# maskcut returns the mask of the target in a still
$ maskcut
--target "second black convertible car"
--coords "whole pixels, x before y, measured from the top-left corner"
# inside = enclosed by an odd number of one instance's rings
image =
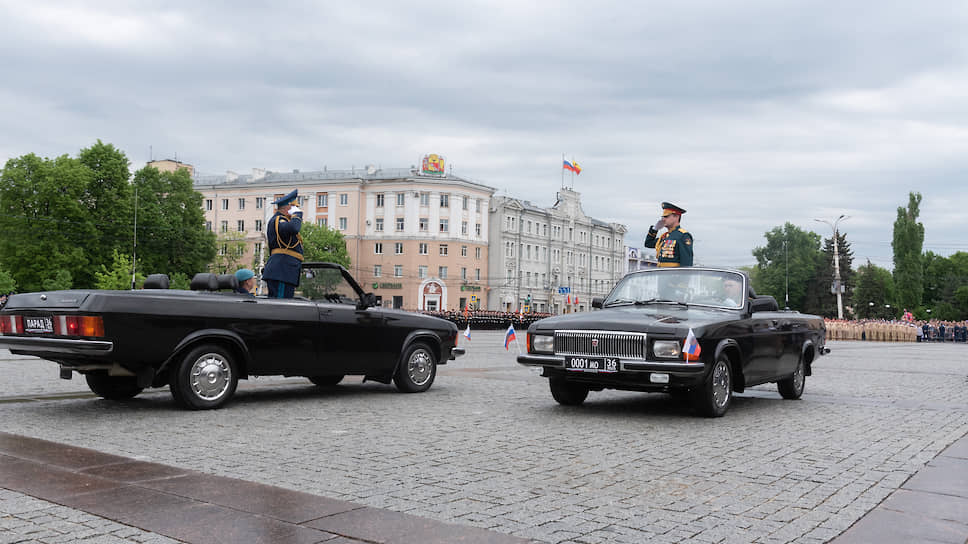
[[[150,275],[141,291],[71,290],[12,295],[0,311],[0,346],[14,353],[40,357],[60,364],[61,377],[69,379],[74,372],[82,373],[93,392],[107,399],[129,399],[148,387],[170,386],[173,398],[190,409],[216,408],[231,399],[240,378],[263,375],[304,376],[319,386],[335,385],[346,375],[363,375],[367,379],[394,384],[403,392],[421,392],[429,389],[436,376],[436,366],[465,352],[457,347],[458,327],[447,320],[375,306],[375,296],[364,292],[344,267],[329,263],[305,263],[297,298],[276,300],[226,292],[238,285],[234,275],[198,274],[193,278],[190,291],[169,289],[166,275]]]
[[[690,394],[699,413],[715,418],[726,414],[733,394],[753,385],[775,382],[783,399],[799,399],[816,357],[825,353],[825,326],[821,317],[780,310],[773,296],[755,296],[744,273],[723,269],[690,267],[686,268],[660,268],[632,273],[624,277],[606,298],[593,300],[593,306],[602,310],[546,318],[530,325],[527,336],[527,353],[518,357],[519,364],[541,367],[556,401],[567,406],[582,404],[590,391],[609,389]]]

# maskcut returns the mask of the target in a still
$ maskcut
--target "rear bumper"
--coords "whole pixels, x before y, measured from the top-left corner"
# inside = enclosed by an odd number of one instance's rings
[[[99,356],[108,355],[113,352],[114,344],[110,341],[52,338],[8,336],[0,336],[0,347],[5,348],[16,354],[44,357],[48,355],[61,356],[65,355],[82,356]]]

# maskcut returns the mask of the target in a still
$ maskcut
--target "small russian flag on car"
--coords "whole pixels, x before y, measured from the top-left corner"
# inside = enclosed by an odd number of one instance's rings
[[[513,324],[508,326],[510,327],[507,329],[505,342],[504,347],[508,351],[510,342],[516,341],[516,337],[514,329]]]
[[[686,361],[688,362],[691,356],[697,360],[701,352],[701,348],[695,335],[691,327],[686,338],[683,345],[683,351],[686,356]]]

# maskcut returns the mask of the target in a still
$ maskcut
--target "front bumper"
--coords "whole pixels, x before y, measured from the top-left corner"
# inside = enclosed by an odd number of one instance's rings
[[[700,362],[647,361],[635,359],[636,360],[620,360],[619,372],[638,373],[666,373],[672,375],[690,375],[701,374],[705,369],[704,363]],[[517,362],[525,366],[534,366],[559,369],[564,370],[564,356],[555,355],[529,354],[518,355]],[[585,372],[575,372],[575,374],[590,374]]]
[[[67,355],[78,356],[102,356],[113,353],[114,344],[110,341],[75,339],[53,338],[22,336],[0,336],[0,347],[8,349],[11,353],[44,357],[48,355],[59,356]]]

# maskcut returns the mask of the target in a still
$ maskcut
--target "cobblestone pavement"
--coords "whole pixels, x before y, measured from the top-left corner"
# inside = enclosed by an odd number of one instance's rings
[[[0,417],[5,431],[215,474],[269,484],[449,522],[481,527],[551,543],[728,542],[825,542],[840,534],[950,444],[968,433],[968,345],[831,342],[832,353],[817,360],[801,401],[782,401],[773,386],[758,386],[737,397],[725,418],[704,420],[693,415],[687,405],[666,395],[617,392],[592,393],[582,408],[561,407],[552,400],[546,380],[514,362],[515,353],[503,350],[503,332],[474,332],[467,355],[441,368],[432,390],[422,394],[400,394],[391,387],[351,378],[338,387],[321,391],[301,379],[264,378],[244,384],[232,403],[218,411],[190,412],[177,409],[166,390],[148,392],[131,401],[115,403],[91,397],[82,380],[59,381],[56,364],[0,353]],[[59,542],[56,536],[31,536],[51,525],[77,524],[102,528],[93,538],[137,542],[159,537],[10,492],[0,491],[0,541]]]

